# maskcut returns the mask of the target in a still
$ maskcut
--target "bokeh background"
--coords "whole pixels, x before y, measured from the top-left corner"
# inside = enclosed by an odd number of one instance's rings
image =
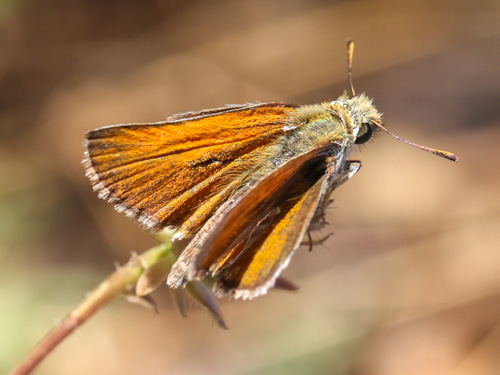
[[[373,374],[500,374],[500,172],[500,6],[498,1],[401,1],[252,0],[246,1],[0,0],[0,373],[6,373],[49,329],[120,263],[156,244],[135,223],[95,196],[80,164],[85,131],[108,124],[159,121],[174,113],[255,101],[282,101],[304,104],[336,99],[346,87],[345,43],[348,37],[355,40],[354,81],[357,92],[366,92],[385,115],[386,126],[399,135],[422,144],[455,152],[461,158],[458,164],[426,154],[382,134],[351,157],[364,161],[362,171],[335,193],[328,219],[331,225],[319,235],[334,233],[321,247],[299,249],[284,275],[302,287],[295,293],[274,291],[253,301],[221,301],[229,331],[220,330],[202,309],[192,304],[187,320],[178,316],[165,286],[155,293],[160,315],[118,298],[61,345],[39,368],[36,374]]]

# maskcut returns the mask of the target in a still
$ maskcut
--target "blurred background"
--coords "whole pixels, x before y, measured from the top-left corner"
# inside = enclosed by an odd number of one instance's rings
[[[386,126],[397,134],[415,142],[457,153],[459,164],[432,156],[382,134],[350,158],[363,160],[363,169],[336,193],[327,218],[331,225],[318,235],[336,234],[309,253],[306,246],[297,252],[283,275],[302,287],[296,293],[275,291],[251,301],[220,301],[229,330],[220,330],[202,309],[192,304],[187,320],[178,316],[165,285],[154,294],[160,315],[119,298],[84,325],[43,362],[35,374],[371,374],[500,374],[500,175],[498,166],[500,131],[500,6],[498,1],[400,1],[254,0],[244,1],[0,0],[0,373],[10,370],[44,334],[120,263],[126,262],[132,252],[142,252],[156,243],[136,225],[94,194],[81,165],[85,131],[108,124],[161,121],[174,113],[255,101],[282,101],[305,105],[334,99],[347,89],[345,47],[347,38],[355,39],[354,84],[357,92],[366,92],[385,115]]]

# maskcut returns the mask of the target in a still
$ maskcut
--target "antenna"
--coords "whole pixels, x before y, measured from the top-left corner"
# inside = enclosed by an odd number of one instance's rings
[[[396,135],[388,130],[381,123],[372,122],[372,124],[384,131],[393,137],[405,143],[413,146],[430,153],[453,161],[458,161],[458,157],[452,153],[445,151],[435,149],[420,145],[409,141]],[[353,86],[352,75],[352,63],[353,57],[354,43],[350,38],[347,42],[347,53],[348,75],[348,80],[351,92],[353,97],[356,96],[355,91]]]
[[[380,124],[375,122],[371,123],[376,126],[390,135],[395,138],[405,143],[413,146],[438,156],[454,161],[458,161],[458,157],[452,153],[445,151],[435,149],[420,145],[409,141],[394,134]]]
[[[354,43],[350,38],[347,42],[347,54],[348,74],[348,81],[350,86],[352,97],[356,96],[355,91],[353,86],[352,75],[352,64],[354,47]]]

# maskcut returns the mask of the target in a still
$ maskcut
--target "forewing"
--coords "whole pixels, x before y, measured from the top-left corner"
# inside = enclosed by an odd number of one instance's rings
[[[233,176],[245,169],[245,164],[276,137],[283,133],[283,127],[296,106],[282,103],[266,103],[244,106],[235,106],[175,116],[164,122],[145,124],[131,124],[106,127],[87,133],[86,152],[84,162],[87,174],[100,197],[116,204],[117,209],[137,218],[144,227],[156,230],[167,226],[176,227],[183,222],[207,200],[215,195],[232,181],[225,176]],[[199,223],[192,223],[193,232],[203,223],[201,218]],[[215,209],[219,203],[212,200],[210,210]],[[221,195],[220,200],[226,199],[228,195]]]
[[[327,147],[318,147],[289,161],[268,175],[233,205],[217,224],[204,242],[192,265],[190,278],[200,278],[213,267],[222,268],[220,262],[227,258],[235,259],[241,254],[234,254],[235,249],[240,252],[246,252],[247,247],[242,246],[241,242],[246,242],[259,223],[264,220],[269,213],[288,205],[291,200],[298,199],[316,183],[326,171],[325,160]]]
[[[359,169],[361,165],[358,161],[345,161],[343,157],[337,159],[333,156],[325,157],[325,149],[315,149],[287,163],[262,181],[228,212],[209,236],[194,262],[195,271],[190,276],[202,277],[209,268],[217,279],[215,290],[217,294],[247,299],[264,294],[273,286],[281,272],[287,265],[293,253],[299,246],[305,233],[317,217],[321,217],[330,201],[329,197],[332,191],[352,177]],[[245,232],[252,227],[251,235],[242,238],[236,234]],[[247,212],[261,212],[249,216]],[[264,217],[255,225],[257,217]],[[268,199],[273,202],[260,205]],[[273,198],[258,197],[268,195]]]
[[[270,226],[270,230],[266,237],[259,239],[256,244],[245,251],[221,276],[216,286],[217,290],[223,294],[229,294],[236,298],[252,298],[266,293],[269,288],[273,286],[276,279],[288,263],[293,253],[298,247],[329,185],[328,177],[325,173],[314,185],[297,200],[291,204],[276,219]]]

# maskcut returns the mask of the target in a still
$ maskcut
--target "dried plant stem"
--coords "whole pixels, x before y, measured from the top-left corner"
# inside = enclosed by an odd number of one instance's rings
[[[170,242],[154,247],[138,256],[134,256],[125,266],[119,268],[107,278],[94,290],[90,293],[82,303],[67,316],[50,332],[46,336],[24,359],[17,368],[16,367],[9,375],[23,375],[30,374],[33,369],[58,345],[77,328],[81,325],[95,313],[119,295],[135,289],[136,284],[143,271],[164,258],[170,254]]]

